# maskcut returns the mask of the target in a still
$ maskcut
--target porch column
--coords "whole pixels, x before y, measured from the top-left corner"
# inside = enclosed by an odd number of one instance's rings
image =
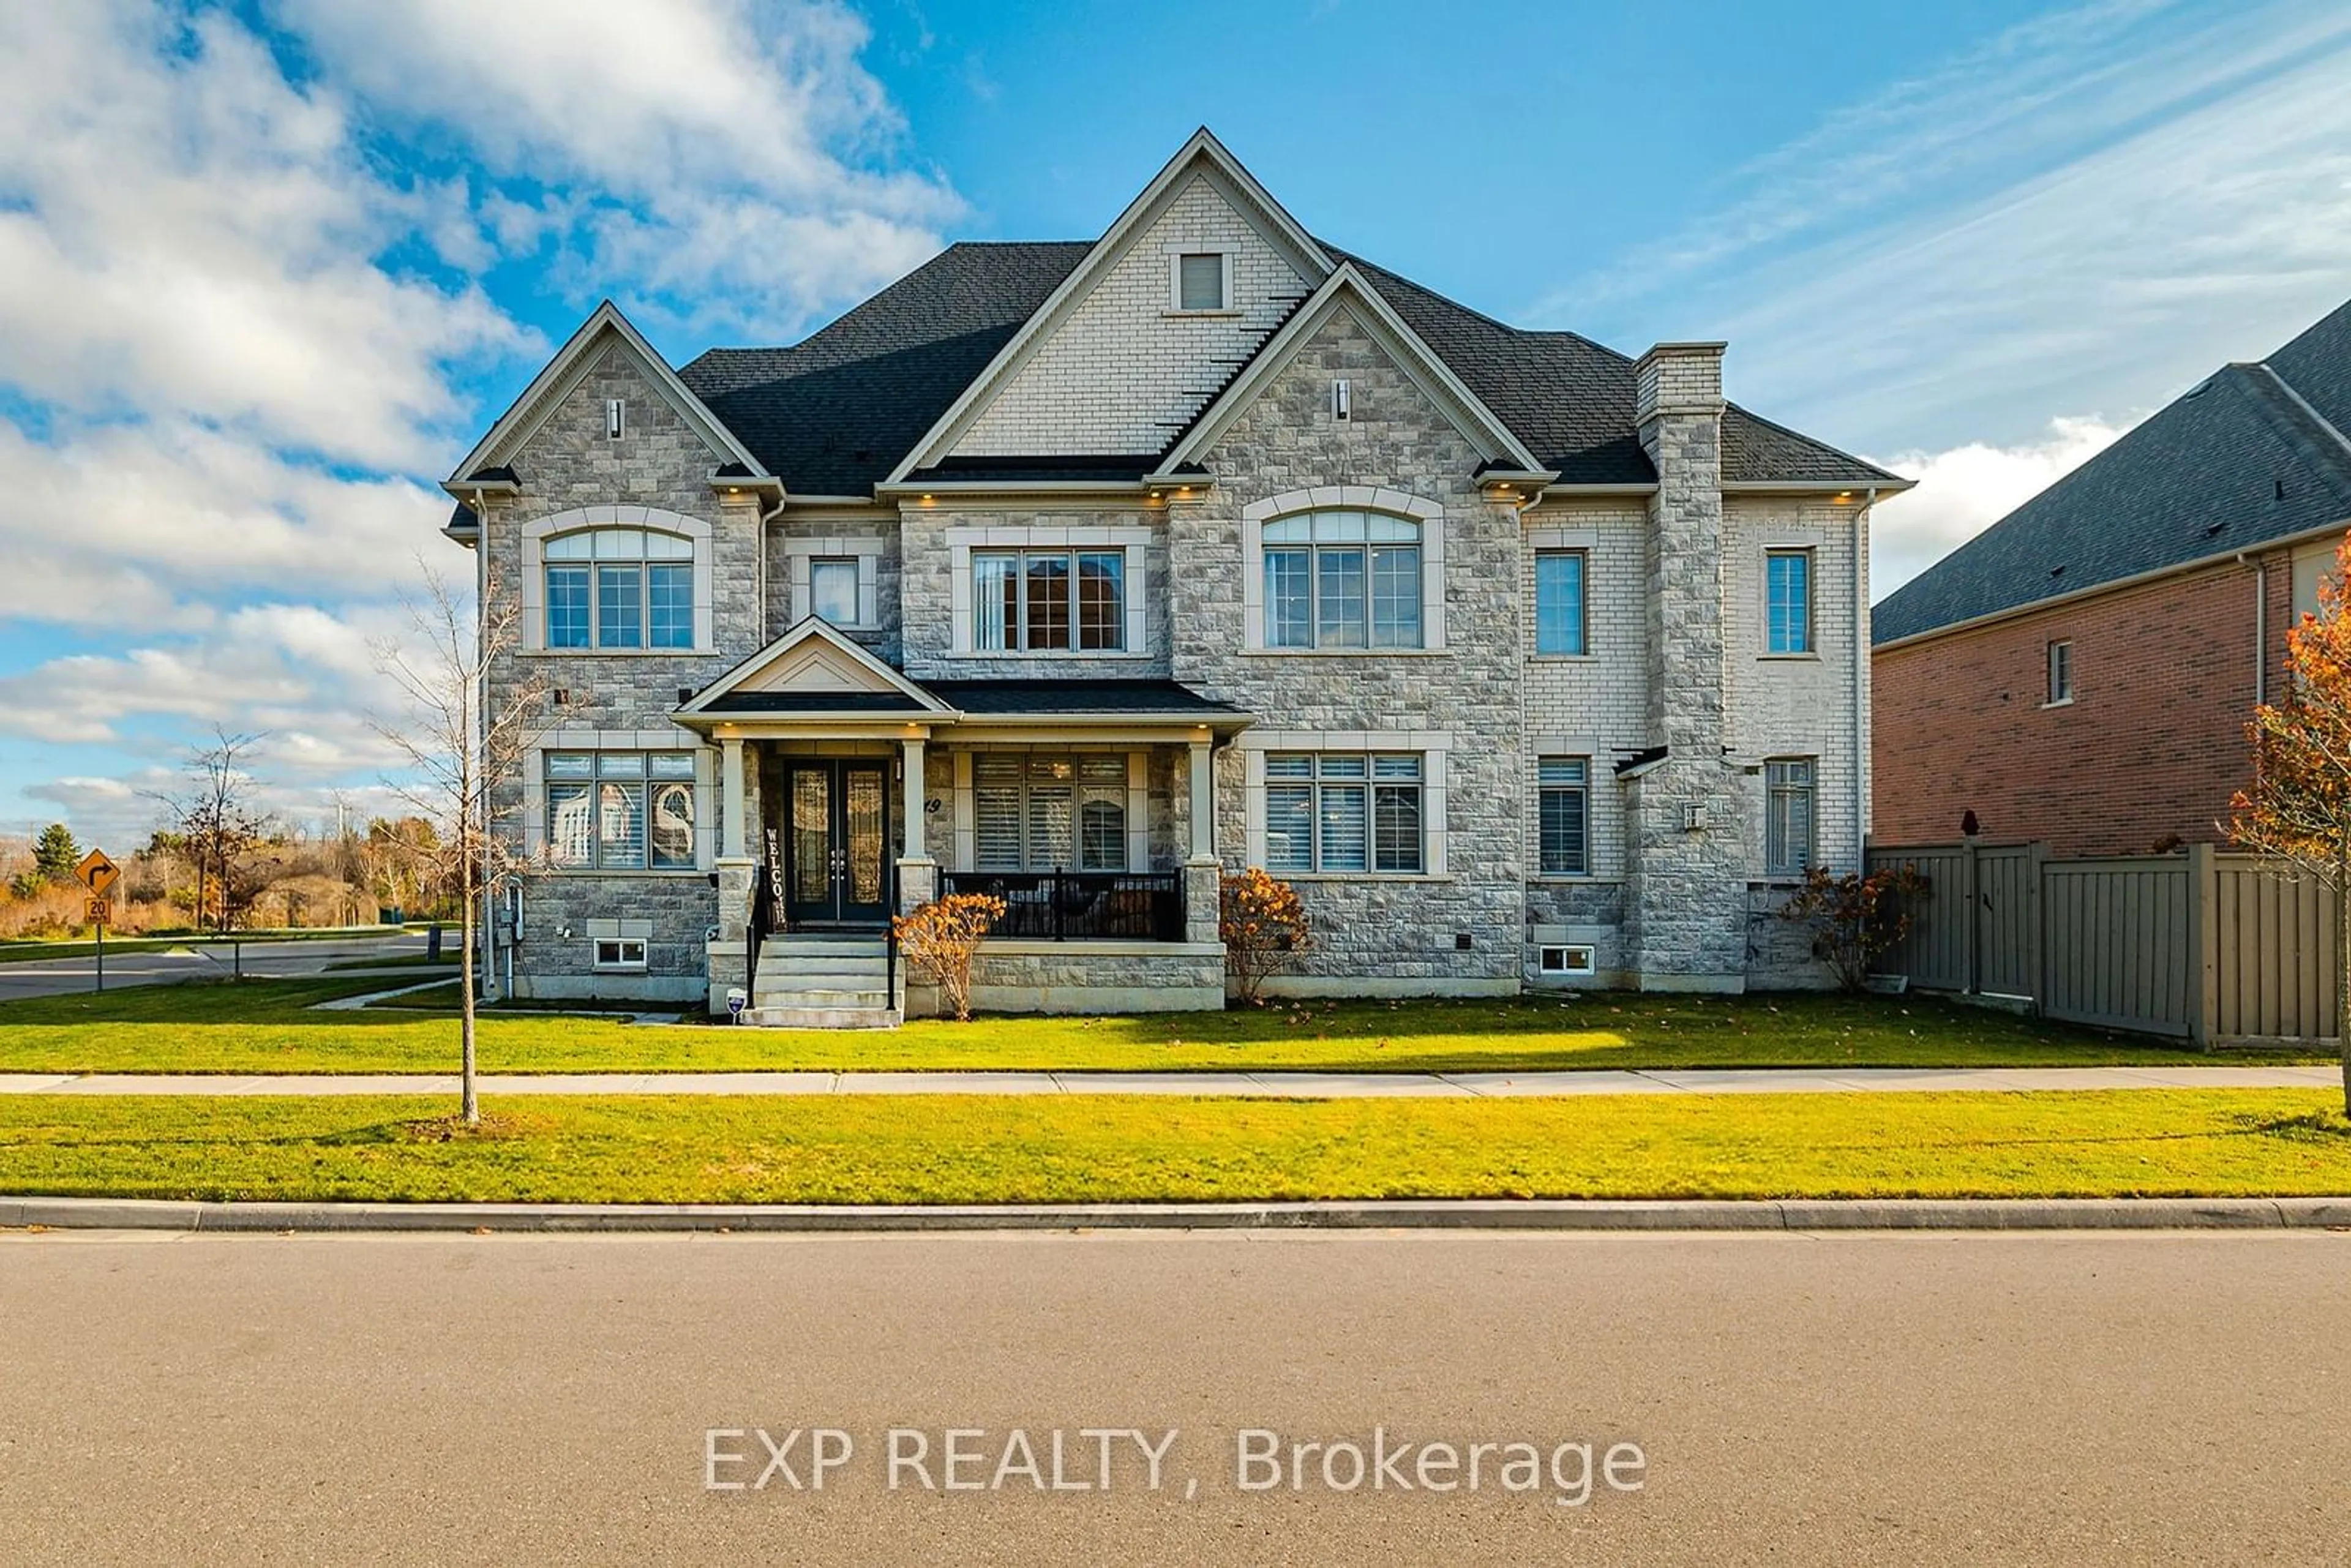
[[[743,742],[738,737],[722,737],[722,856],[736,860],[746,857],[745,785]]]
[[[1212,767],[1210,741],[1196,738],[1190,744],[1190,782],[1189,786],[1190,839],[1189,859],[1196,862],[1215,860]]]
[[[904,741],[903,812],[904,860],[921,861],[927,858],[925,841],[925,743],[922,738],[908,738]]]
[[[925,834],[925,741],[916,735],[902,740],[903,760],[902,791],[903,852],[898,862],[899,913],[910,913],[939,895],[937,866],[927,852]]]

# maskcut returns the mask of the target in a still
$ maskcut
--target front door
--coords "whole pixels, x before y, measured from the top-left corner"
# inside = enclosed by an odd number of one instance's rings
[[[881,761],[852,759],[792,759],[786,777],[788,920],[793,925],[816,924],[879,925],[887,923],[887,770]]]

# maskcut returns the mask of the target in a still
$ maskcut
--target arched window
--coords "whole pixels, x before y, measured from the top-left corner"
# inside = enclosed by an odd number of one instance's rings
[[[1262,528],[1264,641],[1268,648],[1331,649],[1423,647],[1422,526],[1416,521],[1374,511],[1321,510],[1270,519]]]
[[[692,649],[695,645],[694,541],[682,536],[651,529],[600,528],[565,533],[546,538],[542,547],[545,578],[545,646],[550,650]]]

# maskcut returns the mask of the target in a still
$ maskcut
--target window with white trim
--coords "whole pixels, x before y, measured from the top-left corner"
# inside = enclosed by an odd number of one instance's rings
[[[647,967],[646,956],[647,943],[643,938],[601,937],[594,940],[594,967],[600,970],[644,970]]]
[[[808,612],[840,628],[860,625],[860,566],[855,557],[819,557],[809,562],[810,599]]]
[[[2072,643],[2071,640],[2056,640],[2047,643],[2047,703],[2052,706],[2070,703],[2074,696]]]
[[[1771,877],[1801,877],[1813,862],[1816,821],[1815,761],[1811,758],[1783,758],[1766,761],[1765,873]]]
[[[544,753],[547,860],[554,868],[568,870],[684,871],[696,868],[695,758],[692,752],[658,752],[551,750]]]
[[[971,554],[974,648],[989,652],[1123,652],[1126,644],[1126,552],[1123,549],[974,549]]]
[[[1416,754],[1269,753],[1265,758],[1265,868],[1279,873],[1419,873],[1425,867],[1426,823],[1423,757]]]
[[[550,650],[607,651],[695,648],[695,567],[693,540],[681,536],[651,529],[592,528],[556,535],[543,542],[545,647]]]
[[[1264,646],[1278,649],[1420,648],[1424,646],[1422,524],[1382,513],[1330,510],[1298,514],[1267,522],[1261,529]]]
[[[1119,871],[1127,869],[1128,759],[1123,754],[1047,756],[982,752],[973,758],[974,852],[976,869],[1014,871]]]
[[[1542,875],[1584,875],[1589,873],[1589,759],[1578,758],[1542,758],[1538,760],[1540,869]]]

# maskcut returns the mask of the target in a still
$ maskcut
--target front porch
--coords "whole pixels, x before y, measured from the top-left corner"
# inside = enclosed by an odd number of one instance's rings
[[[740,1007],[747,1022],[876,1027],[936,1010],[934,990],[902,971],[888,919],[949,893],[987,894],[1007,905],[974,970],[974,1005],[991,1011],[1123,1012],[1221,1008],[1224,998],[1211,754],[1249,719],[1167,681],[914,683],[812,621],[684,706],[677,720],[706,733],[721,752],[718,922],[708,946],[710,1010]]]

